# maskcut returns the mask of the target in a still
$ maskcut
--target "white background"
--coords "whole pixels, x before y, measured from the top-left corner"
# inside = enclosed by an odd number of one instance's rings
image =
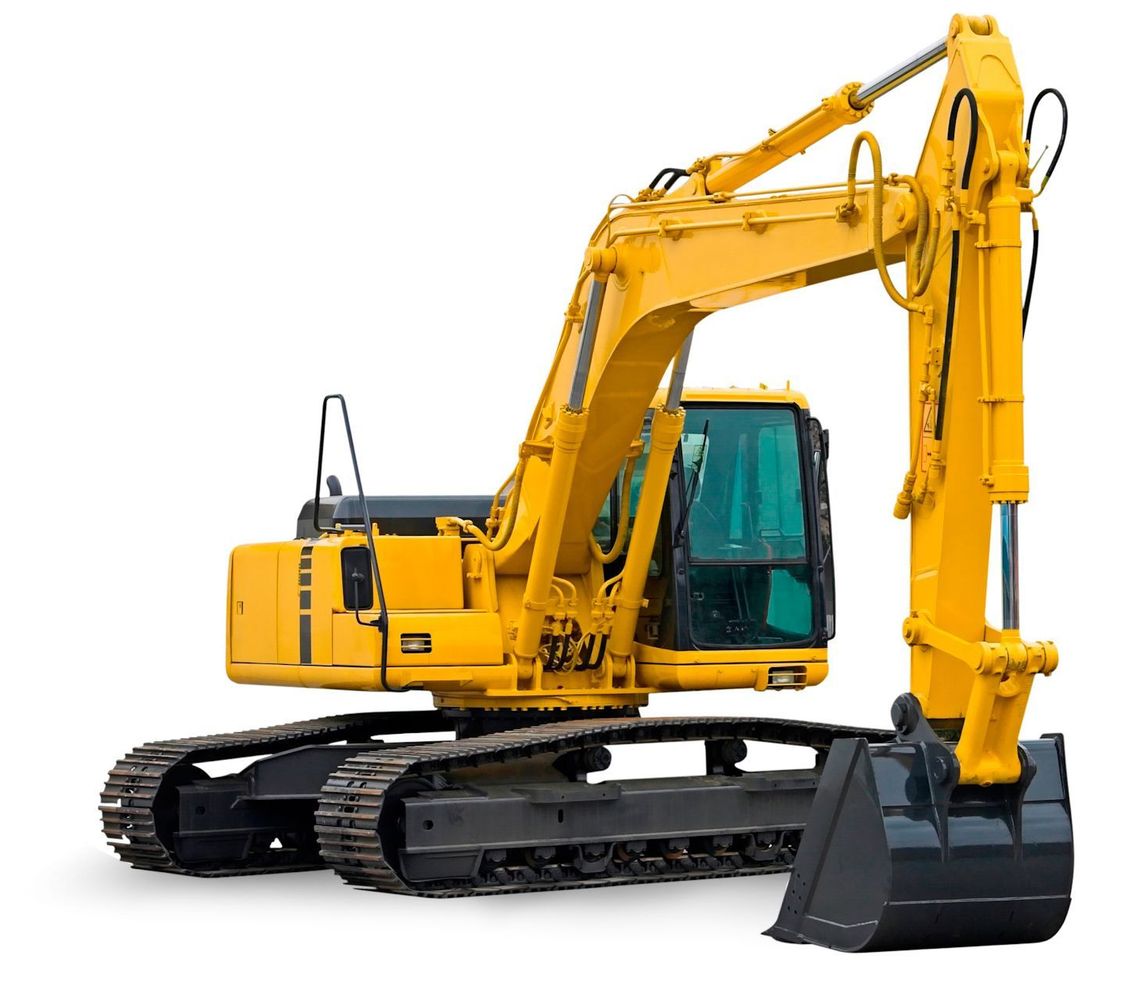
[[[1071,101],[1071,137],[1039,212],[1044,241],[1025,359],[1032,502],[1022,512],[1024,632],[1060,643],[1060,672],[1037,681],[1024,732],[1066,731],[1078,850],[1074,908],[1062,933],[1045,946],[856,957],[782,946],[758,935],[775,917],[784,877],[437,903],[351,892],[326,872],[210,882],[129,871],[102,846],[96,804],[105,768],[135,743],[348,711],[425,706],[427,699],[233,686],[222,672],[226,554],[236,543],[288,537],[313,481],[319,398],[328,391],[348,394],[369,493],[490,492],[508,469],[551,354],[589,230],[612,194],[639,190],[658,168],[755,142],[849,80],[869,79],[946,33],[951,4],[476,4],[110,3],[5,5],[0,31],[0,300],[3,346],[5,770],[3,846],[8,979],[21,995],[125,996],[422,994],[575,997],[610,993],[869,996],[891,989],[1025,995],[1064,990],[1110,957],[1125,892],[1124,582],[1125,203],[1125,19],[1121,7],[996,2],[992,10],[1013,42],[1027,93],[1058,85]],[[906,526],[889,515],[905,464],[904,320],[871,273],[750,305],[707,320],[696,339],[689,382],[710,385],[795,382],[830,429],[840,611],[831,678],[807,693],[667,695],[651,711],[778,715],[880,725],[905,680]],[[935,69],[881,100],[867,123],[883,142],[886,170],[913,171],[943,71]],[[768,179],[775,184],[842,178],[852,133],[846,129]],[[1054,143],[1057,121],[1049,102],[1038,140]]]

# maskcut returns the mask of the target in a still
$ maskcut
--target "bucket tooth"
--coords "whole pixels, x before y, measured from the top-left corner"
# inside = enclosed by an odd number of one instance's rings
[[[948,745],[934,739],[875,744],[859,739],[836,740],[831,747],[776,924],[764,933],[788,943],[816,943],[842,951],[871,951],[1045,941],[1058,931],[1069,908],[1073,866],[1072,826],[1061,735],[1020,744],[1023,777],[1017,784],[982,787],[957,784],[957,761]]]

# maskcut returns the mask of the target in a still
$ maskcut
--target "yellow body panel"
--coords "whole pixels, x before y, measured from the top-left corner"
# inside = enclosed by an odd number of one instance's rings
[[[396,572],[391,574],[384,588],[387,607],[391,610],[462,610],[464,605],[462,562],[462,547],[457,537],[415,537],[379,536],[374,540],[381,565],[397,566]]]
[[[635,649],[636,675],[640,685],[659,691],[747,688],[758,690],[800,688],[820,683],[828,674],[827,648],[786,650],[671,650],[637,643]]]
[[[466,698],[490,691],[505,690],[512,671],[505,667],[433,667],[424,672],[416,668],[390,668],[387,672],[388,687],[383,686],[379,667],[305,666],[289,664],[259,664],[232,662],[228,664],[228,677],[237,683],[279,686],[352,690],[376,692],[406,687],[411,684],[418,684],[437,694],[437,702],[441,692],[451,692],[460,695],[460,705]]]
[[[232,553],[229,572],[229,660],[259,663],[272,663],[278,661],[277,594],[277,576],[279,547],[274,544],[241,546]]]
[[[443,611],[439,612],[399,612],[389,616],[390,637],[388,662],[391,667],[427,668],[436,665],[499,665],[503,663],[503,649],[499,615],[485,611]],[[379,666],[379,633],[376,628],[359,624],[352,613],[334,613],[332,622],[333,640],[332,662],[336,665],[355,666]],[[360,617],[362,621],[372,622],[376,616],[368,612]]]
[[[358,623],[355,613],[346,610],[341,567],[341,549],[365,547],[364,534],[349,532],[317,539],[241,546],[232,553],[229,592],[229,663],[371,666],[379,663],[378,629]],[[461,541],[456,537],[378,536],[374,541],[381,564],[396,568],[384,576],[385,600],[391,615],[389,666],[502,664],[503,658],[500,618],[492,609],[465,608]],[[417,651],[406,636],[427,636],[428,651]],[[359,615],[361,621],[373,622],[375,614],[367,610]]]

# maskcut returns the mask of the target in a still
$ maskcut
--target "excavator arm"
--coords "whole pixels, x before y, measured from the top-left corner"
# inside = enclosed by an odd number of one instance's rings
[[[957,749],[962,783],[1014,782],[1021,776],[1016,742],[1034,675],[1054,671],[1059,656],[1052,642],[1024,642],[1019,631],[1017,507],[1028,500],[1029,480],[1023,437],[1021,214],[1032,207],[1027,146],[1023,131],[1023,95],[1011,52],[991,19],[963,23],[916,175],[948,233],[942,237],[936,275],[909,321],[909,377],[912,461],[895,513],[911,520],[911,611],[904,625],[904,637],[911,648],[911,689],[935,726],[961,730]],[[1002,546],[1002,628],[990,628],[983,619],[993,507],[999,511]]]

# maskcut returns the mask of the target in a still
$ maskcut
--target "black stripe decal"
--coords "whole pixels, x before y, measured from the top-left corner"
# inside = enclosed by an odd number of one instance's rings
[[[309,614],[299,615],[299,629],[300,663],[306,665],[312,663],[311,650],[311,617]]]
[[[312,605],[312,563],[313,545],[306,545],[301,548],[298,579],[300,612],[310,612]],[[312,616],[307,613],[299,615],[299,660],[302,665],[312,664]]]

